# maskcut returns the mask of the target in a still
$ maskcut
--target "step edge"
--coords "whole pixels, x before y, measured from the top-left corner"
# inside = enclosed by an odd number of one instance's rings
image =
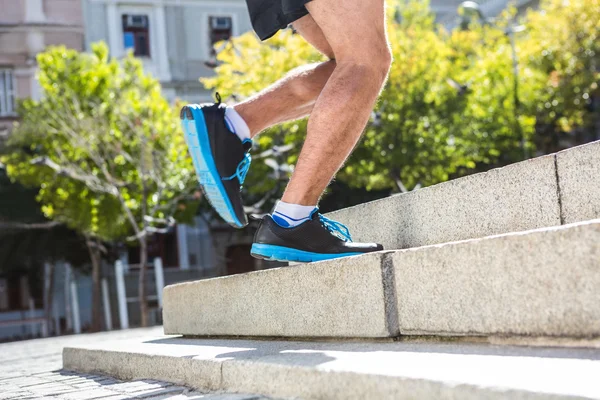
[[[449,180],[415,190],[403,193],[395,193],[390,196],[362,203],[329,212],[324,215],[334,218],[337,213],[356,211],[361,207],[372,207],[384,202],[395,200],[402,198],[429,191],[438,190],[443,187],[450,186],[459,185],[464,182],[477,179],[485,179],[486,176],[503,172],[515,168],[515,169],[527,164],[530,164],[544,160],[549,163],[554,164],[554,157],[559,153],[553,153],[514,163],[504,166],[491,169],[490,170],[476,173]],[[569,149],[563,151],[569,151]]]
[[[413,251],[423,251],[430,248],[437,248],[456,245],[473,244],[479,243],[485,241],[489,241],[510,238],[514,238],[522,236],[534,235],[546,233],[551,233],[586,227],[589,226],[597,226],[600,230],[600,218],[575,222],[567,224],[537,228],[521,231],[508,232],[504,233],[480,237],[447,242],[414,247],[405,249],[387,250],[386,251],[393,254],[402,253]]]
[[[352,325],[356,322],[353,318],[343,319],[329,309],[325,312],[314,312],[315,318],[321,318],[325,314],[330,315],[333,322],[320,330],[321,336],[342,336],[355,337],[388,338],[398,332],[398,324],[393,322],[397,317],[393,284],[387,280],[387,275],[394,272],[390,270],[386,275],[382,269],[382,260],[389,251],[384,251],[349,257],[345,259],[328,260],[303,265],[298,268],[279,268],[252,272],[244,274],[180,283],[168,286],[164,290],[163,319],[165,334],[204,335],[234,335],[242,333],[246,336],[263,333],[267,336],[287,336],[315,337],[315,330],[298,329],[297,324],[282,324],[281,330],[257,332],[254,328],[241,331],[232,329],[229,322],[227,329],[192,331],[187,328],[187,323],[181,324],[182,316],[169,318],[170,312],[176,309],[177,304],[181,304],[182,293],[188,293],[206,288],[207,293],[212,293],[224,284],[231,290],[235,288],[243,288],[245,283],[252,287],[257,284],[261,292],[270,288],[269,283],[278,282],[286,282],[305,289],[310,293],[314,290],[313,280],[303,280],[300,286],[294,279],[300,276],[316,278],[326,273],[333,277],[348,276],[352,286],[336,286],[337,290],[332,294],[357,293],[350,304],[356,306],[352,308],[346,303],[342,303],[343,299],[331,303],[344,308],[344,313],[362,320],[371,322],[360,327]],[[370,302],[360,297],[366,284],[372,289],[366,297]],[[315,307],[306,305],[298,309],[308,314]],[[240,295],[234,294],[232,302],[240,303]],[[371,305],[371,310],[365,310],[366,305]],[[268,280],[261,280],[261,274]],[[220,318],[226,318],[226,313]],[[368,278],[360,272],[366,273]]]
[[[491,170],[476,173],[468,175],[442,182],[413,191],[405,193],[396,193],[386,197],[332,211],[327,213],[326,216],[335,216],[336,213],[341,212],[348,212],[364,206],[374,206],[380,203],[403,196],[408,196],[417,192],[427,190],[431,190],[440,186],[452,183],[460,183],[467,179],[481,178],[486,176],[488,174],[509,169],[513,167],[520,166],[542,159],[561,158],[567,156],[571,152],[575,152],[579,150],[595,146],[600,144],[600,140],[590,142],[569,148],[556,152],[539,156],[500,167],[489,169]]]
[[[365,398],[356,396],[357,386],[364,385],[374,387],[381,384],[381,380],[393,385],[395,390],[387,396],[376,398],[381,399],[411,398],[415,384],[421,391],[429,392],[429,396],[419,398],[428,399],[478,399],[484,396],[491,399],[585,399],[592,398],[575,395],[534,391],[525,389],[478,385],[471,383],[445,381],[419,377],[399,376],[351,371],[336,371],[304,366],[270,363],[260,359],[250,360],[237,360],[225,359],[221,361],[160,355],[149,355],[142,353],[102,349],[93,349],[82,347],[66,347],[63,351],[63,369],[84,373],[93,373],[112,376],[123,380],[144,379],[154,379],[202,390],[255,393],[263,395],[284,398],[296,397],[285,384],[265,385],[261,386],[260,379],[253,380],[250,388],[238,371],[247,370],[250,376],[265,377],[260,369],[265,369],[271,372],[283,372],[286,378],[285,382],[296,381],[292,386],[306,384],[306,374],[310,374],[312,383],[307,399],[318,399],[322,398],[346,400]],[[218,383],[211,385],[199,383],[197,375],[191,375],[174,379],[160,373],[161,368],[145,368],[152,373],[140,374],[115,373],[109,366],[96,364],[93,369],[87,359],[107,353],[131,362],[139,360],[145,362],[153,359],[159,366],[166,360],[172,360],[191,369],[209,367],[219,369]],[[83,362],[73,362],[78,356]],[[397,392],[404,389],[404,395]],[[332,390],[337,397],[331,396]]]
[[[380,255],[382,260],[394,254],[415,251],[423,251],[430,248],[438,248],[448,246],[468,244],[469,243],[475,244],[484,241],[502,239],[549,232],[555,232],[573,229],[581,227],[600,225],[600,218],[575,222],[563,225],[551,226],[520,231],[509,232],[481,237],[420,246],[403,249],[388,249],[380,251],[352,257],[362,257],[376,255]],[[280,267],[271,269],[254,271],[236,275],[214,277],[192,281],[182,282],[165,286],[164,290],[174,290],[174,288],[206,281],[210,281],[234,279],[239,279],[243,276],[271,273],[289,268],[302,268],[317,265],[321,265],[321,263],[345,263],[345,258],[331,260],[327,260],[303,264],[295,264],[292,266]]]

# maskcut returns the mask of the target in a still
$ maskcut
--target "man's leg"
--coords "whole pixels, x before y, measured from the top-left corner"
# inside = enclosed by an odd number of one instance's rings
[[[310,262],[363,254],[382,250],[384,246],[374,243],[354,243],[346,226],[320,215],[316,206],[320,196],[356,144],[368,120],[372,108],[389,72],[391,57],[385,30],[384,0],[313,0],[307,4],[308,11],[322,30],[334,53],[336,62],[335,68],[313,107],[309,120],[307,137],[294,173],[282,200],[278,202],[272,214],[264,216],[255,235],[251,253],[254,257],[272,260]]]
[[[248,139],[268,127],[281,122],[300,118],[309,114],[318,96],[334,68],[336,62],[330,61],[310,67],[304,67],[291,73],[284,79],[245,102],[233,107],[222,107],[221,103],[190,104],[182,108],[180,115],[186,139],[198,178],[207,198],[222,218],[234,227],[241,228],[248,224],[240,189],[244,182],[250,163],[249,153],[252,144]],[[311,17],[307,15],[294,23],[295,27],[309,43],[331,58],[333,53],[322,32]]]
[[[323,54],[332,59],[326,62],[299,67],[291,71],[282,79],[248,99],[234,106],[235,110],[239,113],[250,129],[250,136],[253,137],[267,128],[283,122],[299,119],[310,114],[318,97],[329,78],[335,67],[333,52],[322,31],[309,14],[293,23],[295,30],[307,41]]]
[[[309,12],[323,32],[334,53],[336,66],[316,102],[309,119],[307,137],[293,175],[282,200],[286,203],[309,206],[316,205],[320,197],[336,173],[343,164],[356,144],[366,125],[375,102],[385,82],[391,64],[392,58],[387,39],[384,0],[313,0],[306,5]]]

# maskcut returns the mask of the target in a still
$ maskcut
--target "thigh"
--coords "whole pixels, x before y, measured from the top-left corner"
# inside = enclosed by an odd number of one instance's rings
[[[292,23],[294,30],[303,37],[303,38],[320,52],[331,59],[335,57],[332,49],[321,29],[316,23],[311,15],[306,15]]]
[[[362,57],[367,60],[374,55],[378,55],[382,52],[388,50],[388,46],[386,30],[385,0],[312,0],[305,5],[310,15],[321,30],[326,40],[332,49],[336,59],[351,57],[351,58]]]

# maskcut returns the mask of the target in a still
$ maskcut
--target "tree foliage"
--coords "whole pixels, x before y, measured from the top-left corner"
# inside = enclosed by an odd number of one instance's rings
[[[497,18],[493,26],[475,22],[466,30],[456,29],[449,32],[435,24],[427,1],[390,2],[388,30],[394,61],[386,87],[380,98],[362,141],[338,175],[339,180],[351,186],[370,189],[402,191],[433,184],[473,172],[522,160],[525,154],[537,154],[556,149],[545,146],[548,124],[561,133],[572,132],[575,127],[589,126],[591,118],[589,104],[598,84],[598,27],[600,16],[599,0],[566,1],[548,0],[542,3],[540,11],[532,11],[527,16],[525,32],[515,34],[518,63],[519,102],[515,102],[515,78],[511,46],[506,30],[517,23],[514,9],[509,9]],[[262,44],[251,32],[223,44],[215,77],[203,80],[206,87],[217,90],[225,97],[243,99],[271,84],[293,68],[311,62],[323,61],[323,57],[299,36],[288,30]],[[305,134],[306,121],[296,121],[270,130],[257,138],[262,151],[276,144],[292,144],[294,149],[287,156],[289,165],[295,163]],[[249,191],[264,192],[272,189],[274,184],[263,179],[269,166],[258,164],[249,174]]]
[[[91,54],[80,53],[61,47],[51,48],[38,56],[40,83],[44,97],[39,101],[28,100],[21,107],[22,120],[9,141],[10,148],[3,160],[11,177],[29,186],[40,186],[39,198],[46,216],[59,219],[79,230],[109,240],[121,238],[129,232],[141,233],[148,225],[145,220],[152,219],[163,221],[177,212],[178,202],[194,180],[193,168],[185,150],[182,135],[173,110],[161,95],[158,81],[144,73],[140,62],[130,55],[121,61],[109,59],[106,45],[96,43]],[[142,198],[144,185],[147,199]]]
[[[542,2],[542,12],[529,12],[526,20],[527,32],[520,44],[520,51],[524,62],[537,72],[540,86],[531,104],[531,114],[537,118],[538,134],[534,141],[542,152],[551,152],[559,150],[571,143],[583,142],[600,138],[600,0],[571,0],[567,1],[547,0]]]
[[[143,72],[142,63],[130,54],[121,60],[110,59],[106,45],[99,43],[92,45],[92,53],[81,53],[61,47],[52,47],[38,55],[39,79],[43,97],[40,101],[27,100],[21,107],[21,121],[14,131],[8,143],[8,151],[2,158],[10,177],[28,186],[40,188],[38,198],[46,217],[63,222],[89,238],[112,241],[125,239],[128,235],[139,243],[141,250],[140,294],[142,306],[142,322],[146,321],[145,278],[147,236],[170,228],[178,218],[190,218],[195,212],[193,193],[197,187],[194,170],[185,146],[177,115],[161,94],[159,82]]]

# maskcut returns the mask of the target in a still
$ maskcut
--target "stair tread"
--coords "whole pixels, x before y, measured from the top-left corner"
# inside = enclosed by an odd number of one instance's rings
[[[403,193],[329,213],[325,215],[347,225],[357,241],[382,243],[386,249],[401,249],[538,228],[582,221],[600,217],[600,175],[597,170],[600,160],[600,141],[590,143],[548,155],[452,180],[407,193]]]
[[[459,342],[404,341],[398,342],[323,342],[214,339],[193,339],[163,336],[102,343],[64,349],[64,368],[85,372],[104,373],[123,379],[142,378],[166,380],[201,388],[258,393],[270,396],[302,398],[354,399],[419,398],[423,399],[488,398],[600,398],[600,348],[559,348],[506,346]]]
[[[306,337],[394,337],[400,334],[471,335],[516,334],[525,335],[583,337],[600,335],[600,291],[600,219],[572,224],[403,250],[387,251],[340,259],[179,284],[167,287],[164,293],[164,321],[166,334],[203,335]]]

